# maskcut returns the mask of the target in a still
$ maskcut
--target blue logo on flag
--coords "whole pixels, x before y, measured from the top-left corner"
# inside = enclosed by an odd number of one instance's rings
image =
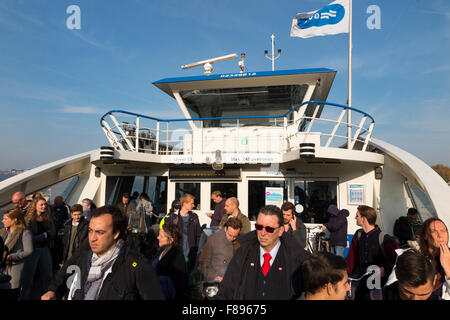
[[[307,19],[298,19],[297,24],[300,29],[306,29],[312,27],[318,27],[326,25],[331,25],[339,23],[343,19],[345,15],[345,9],[342,5],[338,4],[333,4],[323,8],[319,10],[313,14]]]

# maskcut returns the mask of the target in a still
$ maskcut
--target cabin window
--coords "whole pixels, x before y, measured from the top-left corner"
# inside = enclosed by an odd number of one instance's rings
[[[306,84],[298,85],[272,85],[256,87],[221,88],[188,90],[179,92],[192,118],[205,117],[207,118],[222,117],[265,116],[269,115],[274,116],[282,115],[289,111],[292,107],[298,105],[302,102],[308,87]],[[226,119],[221,119],[203,120],[203,128],[217,127],[240,126],[253,126],[257,125],[262,126],[283,126],[283,119],[256,119],[240,119],[238,125],[236,120]]]
[[[144,191],[148,196],[158,210],[159,209],[166,205],[167,177],[159,176],[107,176],[106,193],[106,204],[116,204],[122,202],[122,195],[125,193],[129,193],[131,197],[136,191],[139,195],[137,201],[139,203],[139,197]],[[165,207],[163,211],[166,211]]]
[[[411,183],[405,182],[405,186],[407,189],[409,195],[414,207],[418,210],[421,221],[425,221],[429,218],[436,218],[437,216],[436,211],[428,195],[422,191],[419,187]]]
[[[287,198],[287,183],[283,180],[268,181],[266,180],[248,180],[248,216],[251,221],[256,221],[257,216],[259,209],[266,205],[266,188],[283,188],[283,197],[282,202],[285,202]]]
[[[200,203],[201,203],[200,198],[200,183],[176,183],[175,190],[175,199],[180,200],[181,196],[187,193],[191,194],[195,197],[194,202],[194,209],[192,210],[201,210]]]
[[[294,185],[294,193],[295,205],[300,204],[304,207],[303,212],[299,213],[304,223],[324,223],[328,222],[329,216],[327,212],[328,206],[331,204],[337,205],[337,181],[306,180],[295,180]]]
[[[79,178],[80,177],[76,176],[71,178],[70,178],[53,185],[45,189],[39,190],[41,191],[45,199],[46,198],[49,203],[53,204],[55,196],[62,196],[64,201],[66,201],[79,179]],[[29,197],[31,198],[33,194],[31,194],[26,196]]]
[[[221,192],[224,199],[232,197],[237,197],[237,183],[211,183],[211,187],[210,194],[214,191],[219,191]],[[211,199],[210,202],[210,210],[214,210],[216,205]]]

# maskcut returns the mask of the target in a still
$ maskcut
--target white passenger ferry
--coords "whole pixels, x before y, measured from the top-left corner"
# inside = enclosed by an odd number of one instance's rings
[[[235,196],[239,199],[241,211],[254,221],[259,208],[268,203],[282,204],[286,200],[302,206],[301,217],[309,228],[327,221],[327,206],[333,204],[349,210],[349,239],[358,228],[354,218],[357,206],[363,204],[374,207],[379,214],[377,224],[386,232],[392,234],[394,221],[411,207],[418,208],[422,221],[435,215],[450,226],[450,189],[441,177],[425,163],[411,154],[387,142],[376,139],[376,120],[360,108],[347,106],[326,101],[336,74],[334,69],[318,69],[248,72],[160,79],[152,84],[176,100],[185,117],[181,119],[161,119],[125,110],[111,110],[101,117],[100,126],[111,145],[40,166],[0,182],[0,211],[11,207],[11,197],[14,192],[21,191],[28,195],[57,184],[65,184],[66,204],[80,203],[83,198],[92,198],[97,205],[120,203],[123,192],[147,192],[157,206],[168,205],[185,193],[195,195],[195,212],[199,215],[200,223],[209,225],[210,221],[206,214],[214,209],[209,194],[220,189],[227,197]]]

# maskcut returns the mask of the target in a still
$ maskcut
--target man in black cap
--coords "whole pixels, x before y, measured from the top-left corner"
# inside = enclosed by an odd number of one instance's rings
[[[330,232],[331,252],[336,255],[344,257],[344,251],[347,245],[347,229],[348,225],[347,218],[349,215],[349,211],[345,209],[340,210],[334,205],[329,205],[328,209],[328,213],[330,213],[330,217],[328,223],[323,224],[322,230],[326,230],[326,229]]]

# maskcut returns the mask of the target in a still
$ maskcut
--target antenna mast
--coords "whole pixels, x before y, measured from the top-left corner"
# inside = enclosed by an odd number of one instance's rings
[[[265,56],[265,57],[272,61],[272,70],[273,72],[275,68],[274,64],[274,62],[281,54],[281,49],[278,49],[278,51],[276,55],[274,52],[274,48],[275,40],[274,42],[275,37],[272,33],[271,39],[272,47],[272,52],[270,55],[266,49],[264,54]]]

